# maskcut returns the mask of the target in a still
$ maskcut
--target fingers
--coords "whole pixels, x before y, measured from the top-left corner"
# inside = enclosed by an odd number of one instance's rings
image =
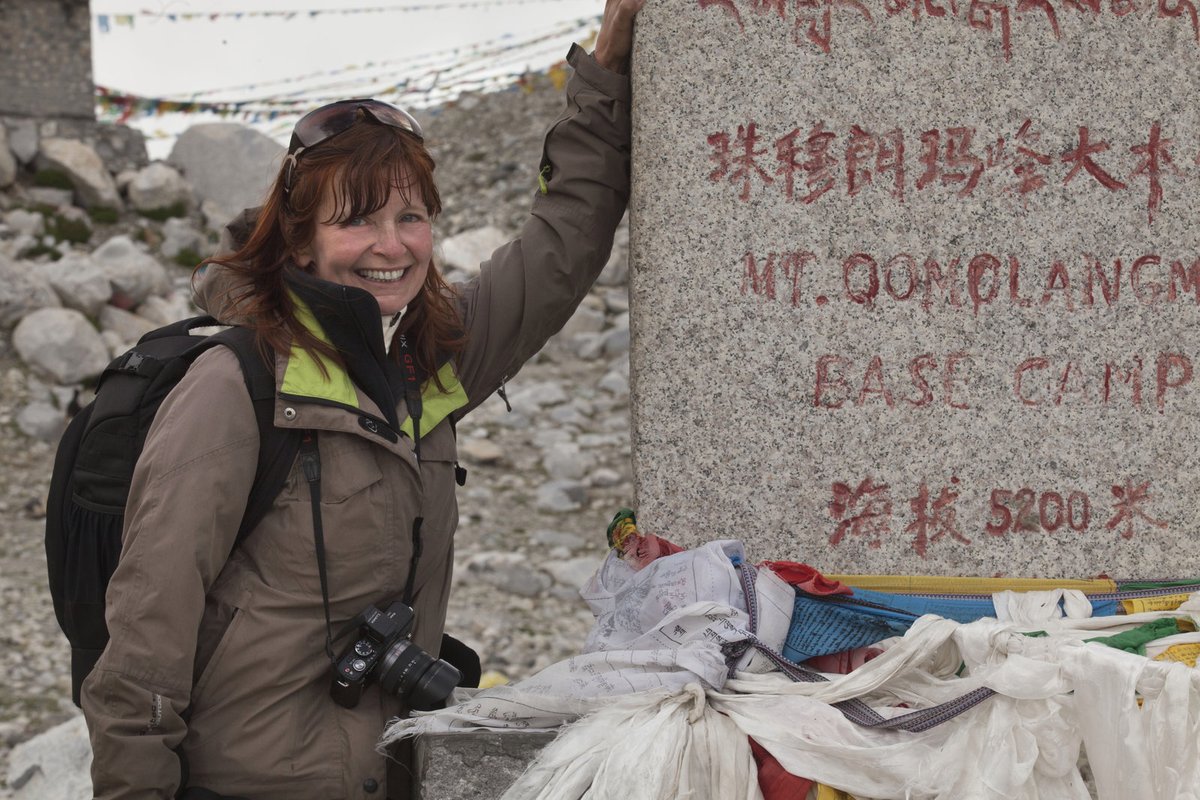
[[[646,0],[607,0],[594,55],[600,66],[615,72],[626,73],[632,48],[632,38],[635,17],[644,5]]]

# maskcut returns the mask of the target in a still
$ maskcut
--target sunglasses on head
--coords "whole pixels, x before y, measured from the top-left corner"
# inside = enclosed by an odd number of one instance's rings
[[[377,123],[403,130],[413,135],[419,140],[423,139],[422,129],[414,117],[396,106],[373,99],[349,99],[331,103],[316,109],[303,116],[295,125],[285,160],[286,170],[284,182],[284,192],[290,191],[297,160],[303,152],[345,132],[362,119],[368,117]]]

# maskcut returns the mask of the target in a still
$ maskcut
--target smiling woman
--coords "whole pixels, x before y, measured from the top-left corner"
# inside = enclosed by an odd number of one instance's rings
[[[112,639],[81,691],[92,742],[94,796],[103,800],[142,798],[394,798],[407,797],[403,781],[387,784],[387,762],[375,746],[390,718],[441,704],[460,677],[479,665],[443,636],[457,517],[454,425],[506,381],[563,326],[604,266],[629,195],[630,87],[625,72],[639,0],[609,0],[594,55],[573,46],[566,109],[546,137],[543,160],[528,169],[540,188],[518,239],[496,250],[473,280],[450,287],[434,264],[431,223],[442,207],[420,127],[403,111],[375,100],[340,101],[313,111],[297,124],[287,157],[262,207],[247,211],[230,228],[230,249],[196,270],[199,300],[215,317],[253,329],[275,377],[271,418],[275,427],[295,431],[302,443],[287,483],[264,518],[242,541],[237,536],[258,460],[259,423],[234,353],[215,347],[200,356],[160,407],[137,465],[126,511],[122,556],[109,585],[106,613]],[[379,320],[404,314],[386,333]]]

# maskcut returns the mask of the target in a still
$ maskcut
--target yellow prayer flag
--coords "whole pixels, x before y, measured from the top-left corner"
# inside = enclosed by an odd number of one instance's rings
[[[1153,658],[1153,660],[1160,661],[1172,661],[1186,664],[1191,667],[1195,667],[1197,662],[1197,658],[1200,657],[1200,643],[1189,643],[1170,646],[1164,651]]]
[[[1121,601],[1123,611],[1128,614],[1152,611],[1166,611],[1178,609],[1191,595],[1185,594],[1175,594],[1125,600]]]

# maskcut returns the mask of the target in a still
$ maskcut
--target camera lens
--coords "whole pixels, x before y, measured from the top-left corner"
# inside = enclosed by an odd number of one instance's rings
[[[457,668],[445,661],[431,659],[432,663],[418,679],[410,694],[411,699],[410,706],[415,709],[425,711],[442,707],[461,679],[461,673]]]
[[[402,639],[394,644],[384,655],[378,672],[380,686],[384,691],[397,694],[411,708],[417,710],[431,710],[441,706],[457,684],[461,676],[457,669],[445,661],[434,659],[408,639]]]

